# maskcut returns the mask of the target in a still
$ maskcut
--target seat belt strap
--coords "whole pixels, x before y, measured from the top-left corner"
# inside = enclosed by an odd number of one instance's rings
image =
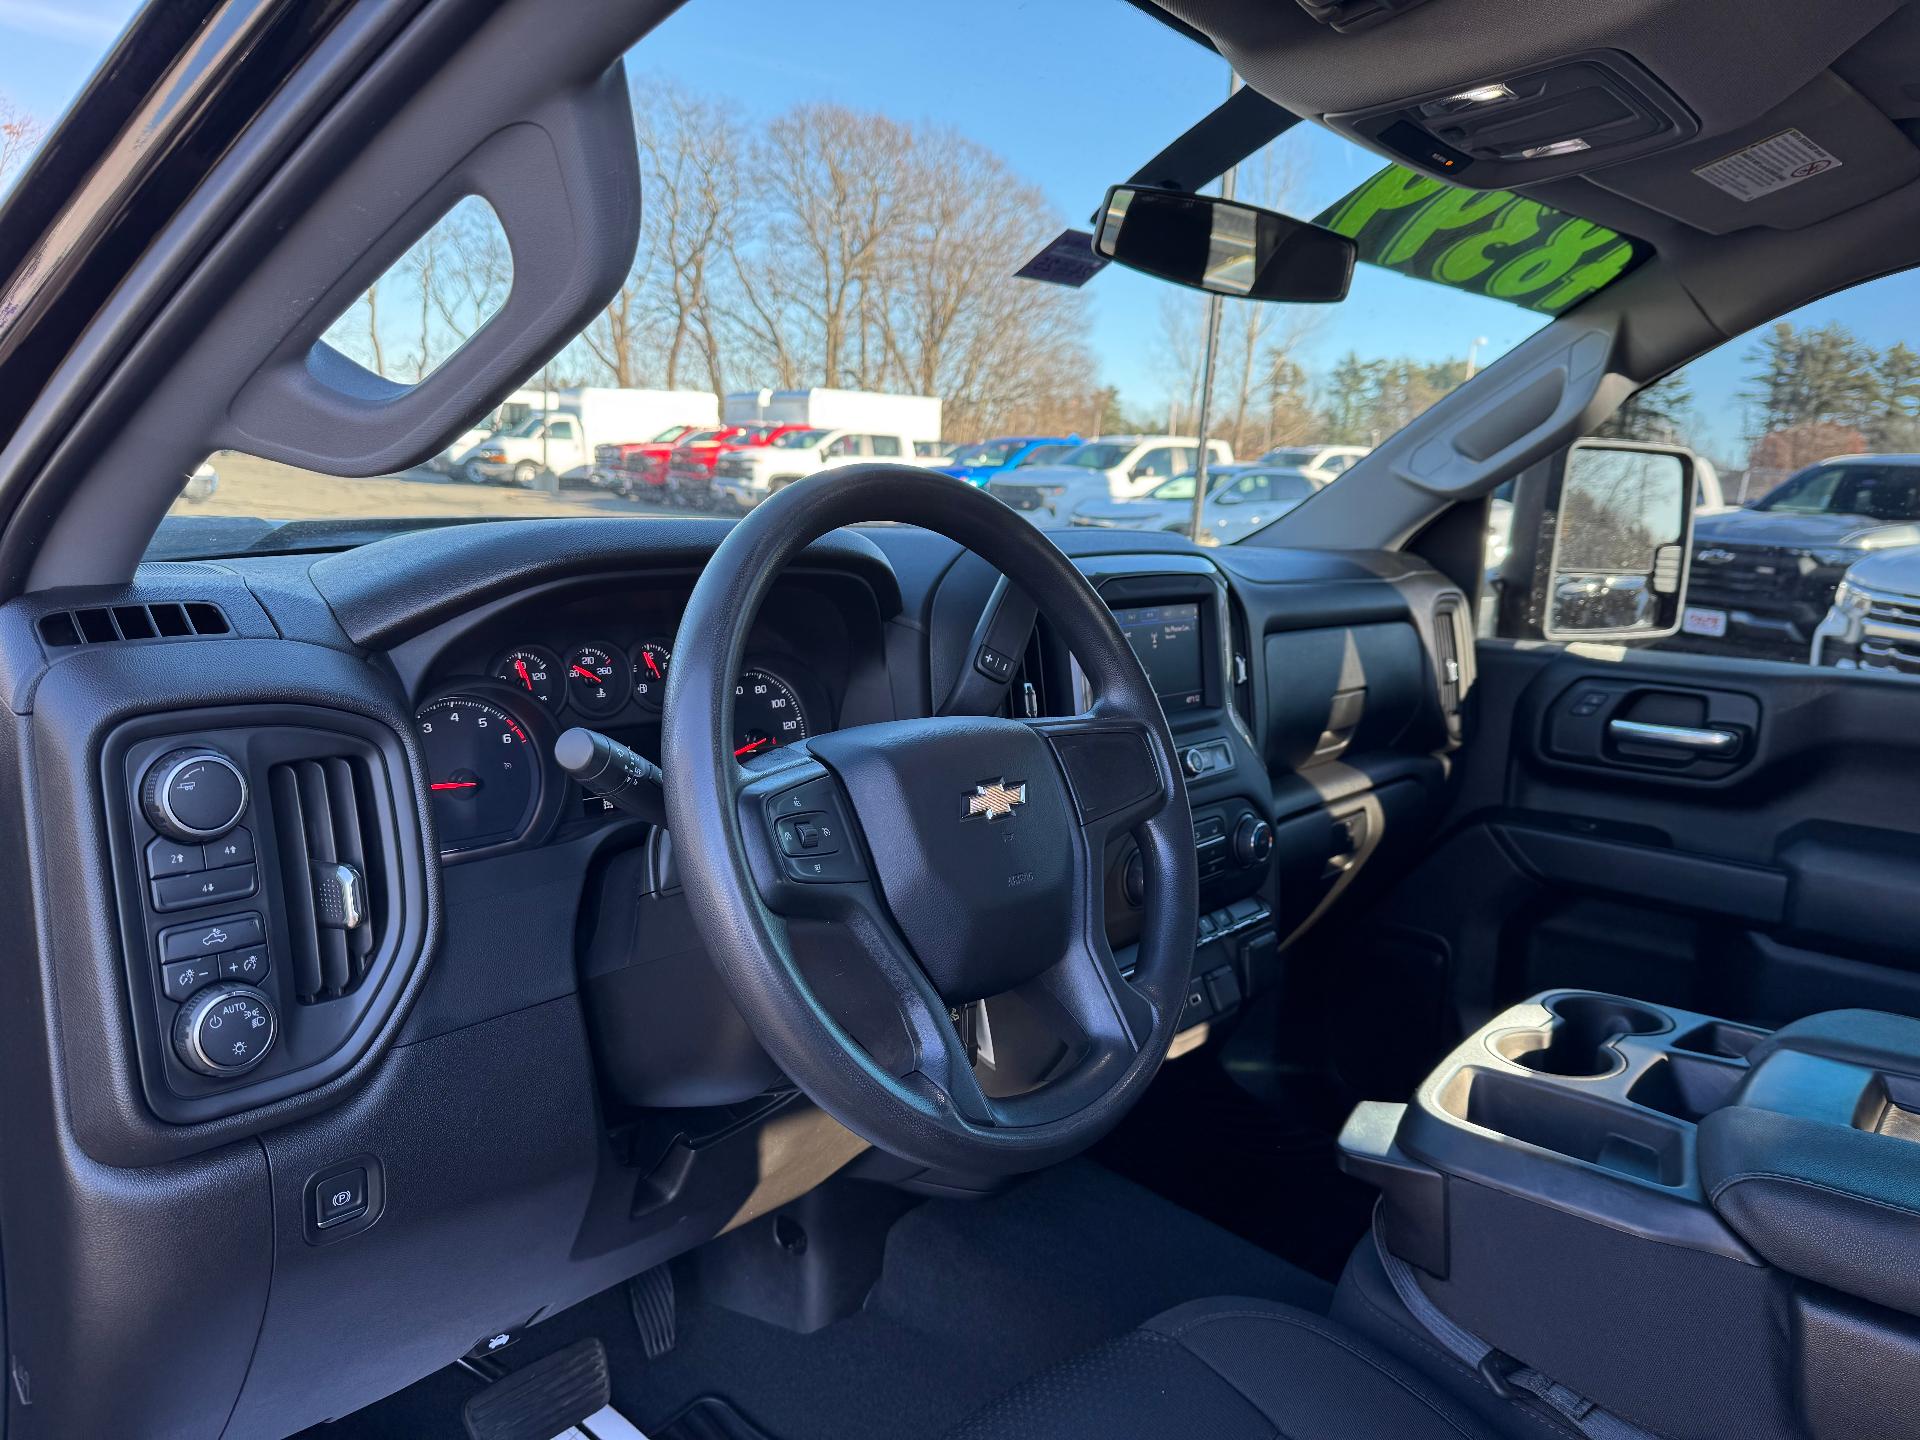
[[[1579,1393],[1505,1354],[1446,1315],[1423,1290],[1411,1265],[1393,1253],[1385,1242],[1381,1212],[1376,1209],[1372,1230],[1375,1247],[1389,1281],[1404,1307],[1443,1349],[1474,1371],[1500,1398],[1524,1404],[1517,1392],[1522,1390],[1553,1410],[1561,1419],[1592,1440],[1660,1440],[1655,1434],[1613,1415]]]

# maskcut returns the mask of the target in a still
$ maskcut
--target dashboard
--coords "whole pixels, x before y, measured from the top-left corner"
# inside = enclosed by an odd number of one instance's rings
[[[29,596],[0,608],[0,676],[31,797],[25,852],[41,926],[17,973],[36,992],[9,1069],[9,1132],[26,1172],[60,1170],[7,1203],[57,1243],[8,1255],[7,1289],[57,1328],[34,1339],[97,1383],[35,1394],[45,1433],[275,1434],[351,1411],[532,1317],[552,1313],[797,1198],[835,1172],[920,1184],[795,1093],[722,989],[677,887],[669,834],[589,800],[553,759],[553,742],[571,725],[600,730],[660,764],[661,707],[688,595],[725,522],[609,519],[473,524],[400,534],[346,551],[147,566],[123,588]],[[1203,552],[1172,537],[1091,532],[1058,540],[1108,602],[1163,699],[1194,811],[1201,912],[1179,1047],[1199,1046],[1277,999],[1288,940],[1325,917],[1359,872],[1419,853],[1438,808],[1472,670],[1465,598],[1418,560],[1247,549]],[[745,762],[835,729],[938,713],[1068,715],[1084,704],[1084,679],[1057,637],[976,555],[908,526],[823,536],[778,580],[739,657],[731,749]],[[1041,997],[1013,992],[963,1014],[990,1094],[1037,1084],[1075,1044]],[[794,924],[793,954],[820,1002],[878,1057],[900,1043],[898,1022],[828,944]],[[1130,839],[1107,856],[1108,938],[1123,969],[1147,903]],[[192,1314],[199,1363],[156,1377],[109,1337],[165,1331]],[[352,1337],[357,1365],[316,1371],[313,1335]],[[90,1256],[147,1256],[143,1285]],[[259,1038],[233,1050],[228,1021]]]

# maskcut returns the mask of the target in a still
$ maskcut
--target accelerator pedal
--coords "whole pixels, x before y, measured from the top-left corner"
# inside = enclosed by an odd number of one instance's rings
[[[611,1395],[609,1370],[604,1346],[598,1338],[588,1338],[496,1380],[467,1401],[462,1413],[470,1440],[552,1440],[609,1406]]]
[[[662,1263],[630,1279],[627,1288],[631,1311],[643,1350],[648,1360],[657,1360],[674,1348],[677,1336],[677,1310],[675,1286],[670,1265]]]

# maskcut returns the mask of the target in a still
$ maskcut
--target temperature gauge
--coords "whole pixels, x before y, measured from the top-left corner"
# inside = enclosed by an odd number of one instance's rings
[[[492,672],[496,679],[525,694],[550,710],[558,711],[564,699],[559,661],[555,655],[541,647],[525,646],[508,652],[497,661]]]
[[[657,712],[663,706],[671,652],[664,643],[649,642],[642,645],[635,651],[633,664],[635,699],[646,709]]]
[[[615,714],[626,705],[629,692],[630,679],[626,657],[608,648],[594,645],[576,647],[567,657],[566,680],[567,698],[575,709],[588,716],[605,717]]]

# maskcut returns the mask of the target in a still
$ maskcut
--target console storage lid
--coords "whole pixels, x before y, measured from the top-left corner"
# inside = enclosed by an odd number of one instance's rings
[[[1792,1275],[1920,1316],[1920,1021],[1877,1012],[1841,1010],[1794,1023],[1762,1041],[1751,1054],[1753,1067],[1736,1103],[1702,1117],[1698,1132],[1698,1172],[1709,1201],[1723,1220],[1769,1262]]]

